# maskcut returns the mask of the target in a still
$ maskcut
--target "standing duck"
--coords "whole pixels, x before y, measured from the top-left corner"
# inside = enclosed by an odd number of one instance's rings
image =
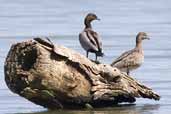
[[[88,56],[89,52],[95,53],[96,57],[96,61],[97,61],[97,57],[99,56],[103,56],[102,47],[101,39],[98,34],[99,33],[97,33],[92,29],[91,22],[94,20],[100,20],[95,14],[91,13],[89,13],[85,18],[84,22],[85,26],[84,30],[79,34],[79,40],[82,47],[86,50],[86,55],[88,59]]]
[[[138,69],[136,68],[140,67],[144,60],[144,54],[142,46],[142,40],[146,39],[150,39],[149,38],[145,32],[139,32],[137,36],[136,37],[136,45],[134,49],[127,51],[122,54],[111,64],[111,66],[116,67],[122,71],[125,72],[127,72],[128,76],[130,72],[130,70]]]

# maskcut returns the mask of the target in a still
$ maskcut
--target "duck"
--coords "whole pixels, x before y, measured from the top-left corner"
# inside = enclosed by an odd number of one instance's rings
[[[142,45],[143,40],[148,39],[148,40],[150,39],[147,34],[148,33],[143,32],[139,32],[136,37],[136,43],[135,48],[134,48],[131,50],[125,52],[120,55],[117,59],[112,62],[111,66],[114,67],[118,68],[119,69],[123,72],[126,72],[128,76],[130,73],[130,71],[134,70],[140,67],[144,61],[144,53]]]
[[[101,38],[97,32],[95,32],[92,28],[91,22],[95,20],[100,20],[97,16],[96,14],[92,13],[88,13],[85,18],[84,21],[84,23],[85,27],[81,33],[79,33],[79,41],[82,47],[86,52],[86,56],[88,59],[89,52],[94,53],[95,53],[96,58],[95,61],[97,61],[97,57],[100,56],[102,57],[104,54],[102,50],[102,45]]]

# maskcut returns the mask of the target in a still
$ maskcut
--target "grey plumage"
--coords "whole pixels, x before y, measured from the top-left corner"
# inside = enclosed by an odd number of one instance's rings
[[[85,49],[87,53],[87,57],[88,57],[88,53],[91,52],[96,54],[96,59],[97,61],[97,56],[103,56],[102,47],[101,39],[99,35],[92,29],[91,22],[94,20],[99,20],[95,14],[89,13],[86,17],[84,23],[85,23],[85,27],[83,31],[79,34],[79,39],[81,46]]]

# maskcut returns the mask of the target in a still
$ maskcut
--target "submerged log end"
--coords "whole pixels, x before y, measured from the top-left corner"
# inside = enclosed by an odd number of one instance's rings
[[[123,102],[135,102],[137,96],[138,97],[148,98],[158,100],[160,99],[160,96],[155,93],[149,88],[139,83],[135,80],[129,76],[121,72],[117,69],[113,68],[109,65],[101,64],[97,64],[91,61],[84,56],[70,49],[57,45],[55,46],[51,43],[44,40],[38,38],[38,40],[34,41],[32,40],[15,44],[11,48],[6,58],[4,67],[5,79],[6,83],[10,90],[19,95],[39,105],[49,108],[53,109],[60,108],[81,108],[85,107],[89,104],[95,107],[111,106],[111,105]]]

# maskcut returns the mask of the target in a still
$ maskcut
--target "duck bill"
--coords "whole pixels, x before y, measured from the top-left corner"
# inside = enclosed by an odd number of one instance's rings
[[[97,17],[96,20],[100,21],[99,17],[98,19]]]
[[[147,36],[148,37],[144,37],[144,39],[150,40],[151,39]]]
[[[151,38],[147,37],[144,39],[151,40],[149,39]]]

